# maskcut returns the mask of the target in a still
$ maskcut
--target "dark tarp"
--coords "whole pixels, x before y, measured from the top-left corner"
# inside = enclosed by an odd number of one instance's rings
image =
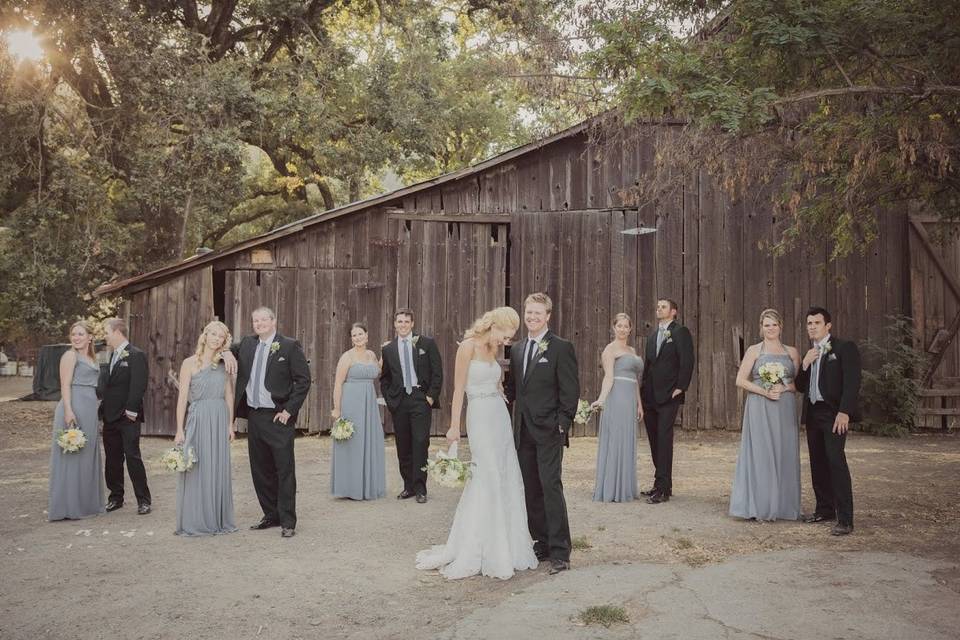
[[[72,346],[69,344],[43,345],[39,350],[33,378],[33,393],[21,400],[51,400],[55,401],[60,399],[59,363],[62,356]]]

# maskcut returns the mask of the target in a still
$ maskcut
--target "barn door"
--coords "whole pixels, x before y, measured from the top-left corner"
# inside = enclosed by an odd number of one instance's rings
[[[457,221],[454,215],[447,221],[417,219],[415,215],[394,214],[390,217],[400,243],[396,285],[397,307],[410,307],[416,314],[416,331],[436,338],[444,366],[444,397],[442,401],[443,410],[434,412],[432,435],[443,435],[449,423],[449,395],[453,385],[453,368],[458,341],[474,319],[487,310],[506,304],[507,223]]]
[[[921,426],[947,428],[960,424],[960,340],[956,337],[960,329],[960,232],[960,225],[941,221],[936,218],[912,216],[910,220],[909,248],[911,265],[910,282],[912,312],[920,348],[931,358],[924,376],[923,405],[921,409]],[[933,240],[934,235],[942,241]]]

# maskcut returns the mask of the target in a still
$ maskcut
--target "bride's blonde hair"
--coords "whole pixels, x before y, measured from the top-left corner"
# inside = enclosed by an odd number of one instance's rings
[[[202,356],[205,345],[205,335],[212,329],[220,329],[224,335],[224,340],[214,355],[212,362],[214,365],[222,359],[222,352],[229,349],[232,343],[232,336],[226,325],[220,321],[214,320],[206,325],[200,335],[197,342],[197,346],[195,354],[196,358],[196,363],[195,368],[198,372],[201,368]]]
[[[512,307],[506,306],[502,306],[486,312],[473,323],[472,327],[465,332],[464,339],[474,338],[481,339],[486,336],[494,326],[510,331],[512,333],[518,329],[520,322],[519,314]]]

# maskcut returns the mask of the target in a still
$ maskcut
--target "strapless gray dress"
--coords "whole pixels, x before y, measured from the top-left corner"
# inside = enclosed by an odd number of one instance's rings
[[[636,454],[638,421],[638,385],[642,377],[644,363],[641,357],[631,354],[624,354],[615,359],[613,385],[607,397],[601,414],[597,460],[595,490],[592,500],[607,502],[624,502],[634,500],[637,494]]]
[[[354,424],[354,434],[350,439],[343,441],[333,440],[331,466],[331,492],[332,496],[360,500],[371,500],[384,497],[386,491],[384,434],[374,384],[379,375],[379,366],[371,363],[356,363],[350,366],[342,389],[341,416]]]

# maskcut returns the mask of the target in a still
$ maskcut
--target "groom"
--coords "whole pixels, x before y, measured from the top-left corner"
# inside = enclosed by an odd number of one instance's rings
[[[235,392],[235,416],[248,420],[247,439],[253,484],[264,515],[251,529],[260,530],[280,526],[282,538],[295,536],[296,521],[295,502],[296,486],[294,448],[296,418],[311,386],[311,376],[308,363],[300,343],[277,332],[275,312],[266,307],[260,307],[252,312],[253,336],[245,336],[240,343],[231,346],[230,355],[223,353],[227,373],[237,373]]]
[[[573,344],[550,332],[548,325],[552,309],[552,301],[544,292],[528,295],[524,304],[524,322],[527,329],[527,339],[517,341],[511,348],[511,373],[505,387],[506,396],[513,404],[513,427],[523,481],[530,534],[535,541],[534,550],[539,560],[549,559],[551,563],[550,575],[569,569],[571,542],[567,512],[561,477],[561,466],[564,446],[569,446],[569,433],[577,408],[580,390],[577,362]]]
[[[831,335],[832,322],[830,313],[822,307],[812,307],[807,311],[806,324],[808,335],[813,345],[804,358],[795,382],[797,389],[806,395],[803,405],[803,421],[806,427],[812,482],[816,500],[816,512],[803,518],[804,522],[812,523],[837,519],[831,532],[834,536],[847,535],[853,532],[853,503],[851,478],[844,451],[847,431],[851,422],[860,422],[858,399],[861,381],[861,366],[859,350],[853,341],[843,340]]]
[[[396,311],[394,315],[395,339],[384,344],[382,350],[381,390],[393,421],[399,466],[405,489],[396,497],[403,500],[416,496],[416,503],[427,503],[426,472],[421,469],[427,464],[431,423],[431,411],[439,408],[438,401],[443,379],[441,356],[435,341],[431,337],[414,334],[414,312],[405,308]]]

